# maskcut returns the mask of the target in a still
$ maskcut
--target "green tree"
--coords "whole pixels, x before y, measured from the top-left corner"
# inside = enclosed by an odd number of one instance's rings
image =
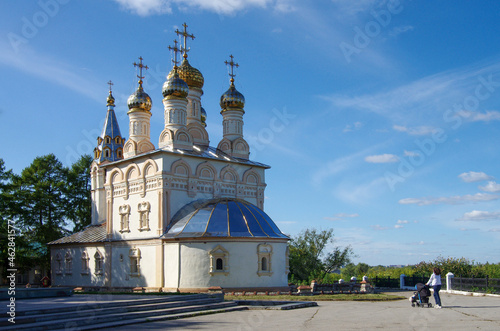
[[[66,211],[66,218],[73,223],[73,232],[77,232],[80,231],[91,223],[91,193],[90,170],[90,166],[93,160],[90,155],[83,155],[79,160],[72,165],[68,172],[68,180],[67,195],[68,203]]]
[[[16,223],[20,228],[23,236],[29,243],[31,251],[33,262],[40,265],[45,270],[50,269],[50,253],[46,244],[67,234],[65,218],[68,201],[66,194],[68,171],[53,154],[35,158],[31,165],[23,170],[20,176],[14,176],[13,184],[15,192],[14,197],[17,207],[15,211]]]
[[[0,232],[1,230],[0,236],[2,239],[2,244],[0,248],[0,258],[2,278],[7,277],[7,272],[9,259],[8,250],[8,234],[9,228],[8,223],[11,218],[12,194],[12,181],[13,175],[11,170],[6,170],[4,161],[0,158]]]
[[[333,229],[325,230],[319,232],[315,229],[307,229],[300,234],[296,238],[292,238],[290,245],[290,252],[289,261],[291,277],[299,281],[310,280],[311,276],[319,280],[324,278],[326,274],[349,263],[353,253],[350,246],[343,249],[336,246],[331,247],[329,251],[324,252],[328,245],[334,243],[334,238]]]

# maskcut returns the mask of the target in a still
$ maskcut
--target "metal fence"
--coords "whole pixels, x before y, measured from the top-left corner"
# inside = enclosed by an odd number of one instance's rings
[[[377,287],[394,288],[399,288],[400,286],[400,279],[398,278],[384,277],[378,277],[378,276],[369,280],[371,282],[373,286]]]
[[[500,279],[496,278],[488,278],[490,277],[482,278],[478,278],[452,277],[451,280],[453,290],[465,291],[485,293],[500,293]]]
[[[421,283],[425,284],[429,280],[429,276],[405,276],[404,279],[404,286],[407,287],[414,287],[417,283]],[[446,277],[442,275],[441,280],[442,288],[446,288],[447,284],[446,281]]]

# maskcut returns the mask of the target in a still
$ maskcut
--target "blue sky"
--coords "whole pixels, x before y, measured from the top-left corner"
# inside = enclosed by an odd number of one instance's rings
[[[480,262],[500,262],[500,68],[500,4],[495,1],[422,1],[330,0],[318,1],[272,0],[111,0],[105,1],[45,0],[37,1],[4,1],[1,6],[0,39],[1,101],[0,107],[1,157],[17,174],[37,156],[53,153],[68,166],[81,154],[92,152],[106,113],[107,82],[112,79],[117,113],[123,135],[128,136],[127,98],[137,87],[137,73],[132,64],[141,55],[148,66],[144,87],[153,100],[152,140],[155,145],[163,126],[161,86],[171,66],[168,46],[173,44],[176,29],[186,22],[196,39],[190,42],[189,62],[203,73],[205,82],[202,104],[208,114],[207,127],[213,147],[221,140],[222,132],[219,98],[229,85],[225,62],[231,53],[238,65],[235,87],[246,96],[244,134],[251,147],[251,159],[273,166],[267,173],[265,210],[284,232],[293,236],[305,228],[334,229],[338,246],[351,245],[357,256],[354,261],[376,264],[411,264],[441,256],[464,257]]]

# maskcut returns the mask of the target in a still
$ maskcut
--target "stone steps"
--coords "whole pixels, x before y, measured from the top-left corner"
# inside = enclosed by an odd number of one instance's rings
[[[90,310],[98,310],[113,307],[122,307],[160,303],[181,301],[203,299],[207,298],[207,294],[195,294],[193,295],[177,295],[149,298],[139,297],[133,300],[128,300],[100,301],[99,298],[103,298],[96,295],[96,300],[94,301],[79,303],[75,303],[57,307],[23,310],[16,310],[16,321],[18,317],[37,315],[52,314],[56,309],[57,313],[70,312],[78,312]],[[219,299],[223,296],[214,294],[209,297],[216,297]],[[5,324],[0,322],[0,326]]]
[[[161,298],[126,301],[109,302],[94,304],[73,304],[66,307],[58,307],[25,311],[16,313],[16,324],[1,322],[0,330],[55,330],[59,329],[88,330],[161,320],[183,318],[201,314],[225,312],[235,310],[242,310],[248,308],[239,306],[234,302],[224,302],[223,295],[202,295],[176,296]]]

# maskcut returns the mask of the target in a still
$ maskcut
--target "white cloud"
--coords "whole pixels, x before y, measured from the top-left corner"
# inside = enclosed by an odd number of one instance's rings
[[[487,111],[484,113],[463,110],[459,112],[460,116],[471,122],[478,122],[480,121],[485,122],[496,121],[500,120],[500,112],[498,111]]]
[[[435,132],[436,132],[436,128],[428,126],[421,126],[413,128],[409,128],[405,126],[395,125],[394,124],[393,129],[400,132],[404,132],[410,135],[421,136],[425,135],[429,135]]]
[[[122,8],[140,16],[147,16],[151,15],[171,13],[173,5],[180,9],[198,9],[227,15],[232,14],[238,11],[253,7],[266,9],[271,5],[275,10],[283,12],[289,12],[294,10],[293,5],[287,0],[114,0],[123,7]]]
[[[404,227],[404,226],[400,224],[397,224],[393,227],[396,229],[400,229]]]
[[[366,12],[378,5],[382,4],[386,1],[380,0],[359,0],[355,1],[349,0],[332,0],[338,11],[345,15],[352,16],[357,15],[361,13]]]
[[[351,125],[351,124],[346,125],[346,126],[343,131],[344,132],[350,132],[355,130],[359,130],[363,125],[361,122],[355,122],[355,123]]]
[[[407,220],[399,220],[398,219],[397,224],[406,224],[411,223]]]
[[[413,151],[406,151],[405,149],[404,154],[404,156],[411,157],[420,156],[421,154],[417,152]]]
[[[500,62],[495,59],[488,62],[480,62],[469,66],[441,72],[397,87],[390,90],[362,95],[347,95],[335,94],[328,96],[324,96],[324,99],[330,101],[332,106],[336,109],[367,111],[386,117],[395,123],[420,121],[424,118],[427,123],[442,123],[444,113],[448,114],[449,119],[445,122],[454,122],[453,117],[462,118],[460,112],[453,113],[453,105],[462,100],[479,86],[478,76],[488,81],[498,81],[498,76],[500,72]]]
[[[22,52],[17,52],[12,46],[0,41],[0,48],[3,52],[0,52],[0,63],[15,68],[20,71],[38,78],[44,81],[57,84],[63,88],[72,90],[99,102],[103,102],[99,92],[99,83],[95,81],[94,77],[85,70],[75,67],[61,59],[35,51],[27,45],[23,45]],[[117,93],[114,93],[117,98]]]
[[[500,228],[493,228],[488,231],[490,232],[500,232]]]
[[[380,231],[386,230],[390,228],[386,227],[376,224],[378,225],[372,225],[370,226],[373,230]]]
[[[342,220],[346,218],[352,218],[359,217],[359,214],[356,213],[352,214],[343,213],[340,213],[336,214],[332,217],[324,217],[325,220],[335,221]]]
[[[399,200],[399,204],[416,204],[421,206],[425,205],[448,204],[454,205],[459,204],[472,203],[488,201],[496,200],[500,198],[500,196],[484,193],[478,193],[474,195],[455,196],[449,197],[436,197],[414,198],[407,198]]]
[[[404,25],[406,26],[401,26],[395,27],[389,31],[389,35],[393,37],[396,37],[401,34],[409,31],[413,31],[414,29],[414,27],[409,25]]]
[[[462,218],[456,220],[463,221],[482,221],[489,220],[487,221],[496,220],[500,220],[500,212],[493,212],[483,211],[473,210],[473,211],[466,213],[462,216]]]
[[[494,179],[493,177],[488,175],[483,172],[477,172],[472,171],[464,173],[463,173],[458,176],[460,178],[465,182],[470,183],[470,182],[474,182],[490,180]]]
[[[494,193],[496,193],[500,192],[500,184],[499,184],[494,181],[490,181],[484,186],[479,186],[479,189],[483,191]]]
[[[365,157],[365,161],[369,163],[392,163],[397,162],[400,160],[399,159],[396,155],[390,154],[383,154],[381,155],[374,155]]]

